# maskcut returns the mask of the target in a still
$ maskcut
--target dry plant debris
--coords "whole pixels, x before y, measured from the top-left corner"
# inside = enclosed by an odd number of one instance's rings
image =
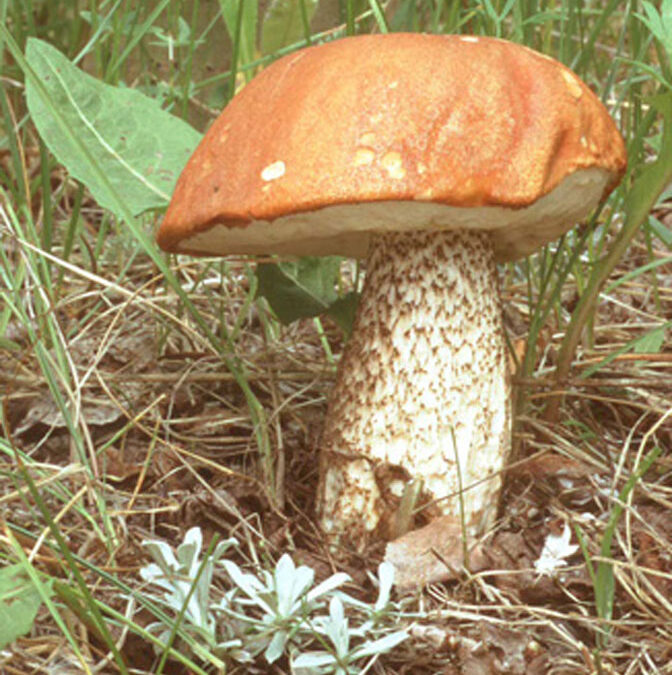
[[[193,297],[205,314],[211,311],[210,293],[218,292],[227,322],[241,325],[237,347],[248,368],[251,383],[268,410],[274,446],[283,452],[285,507],[279,510],[262,486],[245,402],[232,380],[165,293],[149,267],[137,270],[137,293],[125,296],[104,288],[106,310],[77,333],[71,330],[99,298],[76,274],[64,276],[70,300],[59,318],[72,366],[72,396],[96,474],[94,481],[83,471],[60,415],[42,394],[47,388],[26,338],[18,327],[12,336],[22,349],[3,353],[2,387],[9,438],[33,463],[31,473],[81,561],[118,576],[132,588],[140,589],[139,568],[148,562],[140,542],[151,537],[177,542],[192,525],[201,527],[205,535],[235,536],[275,560],[288,550],[296,562],[312,566],[319,581],[335,571],[315,527],[316,440],[334,372],[326,366],[320,335],[308,320],[264,334],[264,307],[247,304],[248,275],[242,262],[225,275],[211,267]],[[668,350],[623,356],[583,380],[582,371],[651,325],[651,316],[672,318],[672,270],[658,271],[657,297],[640,283],[625,284],[601,304],[595,319],[595,347],[578,354],[560,424],[550,425],[532,413],[517,419],[517,456],[505,475],[506,491],[495,530],[478,546],[479,562],[468,571],[456,567],[449,582],[430,585],[424,594],[411,596],[410,639],[380,661],[379,673],[595,673],[593,651],[600,628],[595,615],[593,586],[580,550],[569,549],[556,569],[534,567],[549,536],[571,530],[571,545],[578,545],[574,528],[581,528],[591,556],[596,556],[617,491],[649,448],[658,444],[664,452],[628,500],[614,538],[615,602],[609,637],[600,653],[603,672],[664,672],[672,657],[672,528],[669,514],[672,503],[672,423]],[[59,578],[63,559],[36,528],[35,504],[13,480],[16,468],[6,459],[2,467],[2,509],[11,514],[12,532],[38,568]],[[43,610],[35,630],[0,655],[5,672],[67,672],[73,657]],[[115,587],[82,568],[106,604],[144,624],[152,620],[145,610],[130,609]],[[377,548],[343,566],[354,580],[349,592],[371,599],[363,569],[374,569],[384,552]],[[544,396],[545,373],[552,364],[556,335],[551,323],[534,381],[518,383],[530,389],[532,402]],[[120,648],[142,673],[153,663],[137,636],[119,632]],[[340,330],[326,322],[326,334],[335,355],[343,348]],[[94,633],[88,632],[92,665],[104,658]],[[506,288],[511,306],[526,306],[520,286]],[[100,497],[106,502],[107,530],[93,506]],[[185,284],[197,274],[197,263],[183,263]],[[618,274],[640,263],[636,247]],[[72,494],[66,504],[50,488]],[[516,338],[516,321],[509,321],[510,334]]]
[[[146,629],[157,617],[128,595],[147,590],[139,571],[151,561],[142,542],[157,538],[175,547],[192,527],[200,527],[206,548],[216,536],[241,541],[231,560],[242,568],[272,567],[286,554],[315,571],[316,584],[343,570],[351,577],[346,593],[371,604],[377,595],[366,570],[375,570],[385,553],[382,546],[334,565],[315,526],[316,444],[335,370],[328,357],[342,354],[342,330],[325,319],[322,333],[310,319],[283,328],[271,318],[265,304],[251,301],[251,274],[243,260],[218,265],[178,260],[175,272],[210,327],[230,329],[237,357],[245,364],[248,381],[266,411],[277,485],[266,484],[254,438],[254,423],[236,381],[163,283],[155,267],[139,255],[128,270],[124,264],[136,252],[104,211],[59,168],[48,175],[53,221],[64,231],[78,208],[82,227],[66,266],[56,257],[51,270],[58,283],[57,301],[42,315],[34,301],[43,291],[37,278],[25,276],[18,291],[29,322],[8,321],[0,343],[1,444],[12,450],[0,455],[0,538],[5,562],[23,556],[57,588],[62,627],[43,604],[32,631],[0,651],[0,673],[67,673],[118,673],[95,623],[72,594],[72,572],[26,484],[29,474],[88,588],[108,614],[119,613],[109,624],[115,643],[134,673],[156,673],[157,659],[148,639],[128,628],[127,621]],[[513,381],[528,403],[516,419],[515,452],[503,478],[505,487],[495,528],[476,544],[468,565],[437,531],[426,553],[437,575],[421,593],[410,587],[393,595],[403,608],[402,626],[411,636],[371,666],[377,675],[445,675],[621,673],[629,675],[672,673],[672,355],[669,325],[672,320],[672,270],[669,247],[643,235],[634,240],[603,292],[587,336],[562,387],[565,396],[559,419],[551,424],[540,415],[542,404],[557,392],[553,375],[567,315],[579,301],[581,289],[569,281],[539,333],[532,373]],[[506,328],[518,361],[524,356],[531,309],[540,298],[518,270],[502,270]],[[611,563],[614,577],[613,618],[606,623],[597,617],[594,582],[585,558]],[[662,453],[623,502],[608,559],[601,558],[601,545],[621,490],[654,446]],[[48,372],[40,367],[34,335],[47,336],[48,318],[56,328],[46,359],[64,355],[68,377],[49,390]],[[18,138],[24,178],[37,186],[43,159],[31,128]],[[20,245],[0,218],[3,255],[18,268],[32,252]],[[276,663],[230,664],[229,673],[289,673],[288,661],[281,657]],[[546,543],[559,539],[564,545],[548,565],[538,568]],[[672,228],[672,204],[668,199],[652,213],[661,224]],[[25,206],[41,224],[44,204],[35,193]],[[0,148],[2,177],[12,175],[13,152]],[[652,260],[665,263],[633,279],[626,275]],[[167,661],[165,674],[194,672],[177,661]],[[223,591],[222,569],[214,569],[213,594]],[[54,403],[55,391],[65,399],[70,419]],[[600,42],[595,51],[610,58],[616,51]],[[10,96],[23,85],[4,77]],[[109,245],[94,256],[101,232]],[[72,421],[83,444],[73,443]]]

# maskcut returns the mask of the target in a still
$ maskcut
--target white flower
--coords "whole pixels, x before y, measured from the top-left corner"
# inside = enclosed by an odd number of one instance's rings
[[[535,570],[541,575],[546,574],[552,575],[559,568],[565,566],[568,562],[564,559],[572,555],[579,549],[578,545],[570,544],[572,533],[568,523],[565,522],[563,531],[559,535],[549,534],[547,537],[540,555],[538,559],[534,563]]]

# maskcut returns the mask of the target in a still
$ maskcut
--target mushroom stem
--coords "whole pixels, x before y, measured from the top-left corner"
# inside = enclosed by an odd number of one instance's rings
[[[433,231],[380,234],[373,239],[367,264],[367,275],[352,335],[342,357],[321,442],[320,477],[317,506],[322,528],[333,543],[347,545],[361,552],[372,539],[390,536],[400,498],[409,481],[421,479],[425,516],[450,515],[464,519],[468,536],[479,534],[494,520],[501,481],[499,474],[510,448],[510,386],[498,288],[497,272],[488,233],[469,231]]]

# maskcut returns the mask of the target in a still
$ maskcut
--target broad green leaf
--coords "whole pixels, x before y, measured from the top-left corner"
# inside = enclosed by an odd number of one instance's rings
[[[135,215],[167,204],[179,174],[200,139],[200,134],[183,121],[160,108],[159,103],[136,90],[110,86],[90,76],[75,66],[61,53],[47,43],[30,37],[25,55],[52,99],[46,105],[29,77],[26,84],[28,109],[41,136],[58,161],[66,167],[71,175],[84,183],[101,206],[122,217],[117,208],[117,201],[106,186],[99,180],[89,161],[59,127],[54,117],[54,108],[66,119],[75,134],[103,169],[112,186],[122,194],[129,209]]]
[[[663,0],[660,11],[656,7],[653,3],[645,1],[641,3],[647,15],[637,14],[638,18],[646,25],[657,40],[661,43],[672,60],[672,0]]]
[[[336,285],[338,280],[341,260],[337,257],[305,257],[296,261],[273,264],[265,264],[257,266],[258,294],[266,299],[282,323],[288,324],[297,319],[315,316],[325,312],[337,300]]]
[[[321,651],[313,651],[300,654],[292,660],[293,669],[302,669],[317,668],[331,665],[337,663],[337,659],[334,655]]]
[[[339,298],[328,307],[327,313],[337,324],[342,330],[347,338],[350,336],[359,302],[360,295],[357,291],[352,291]]]
[[[345,573],[341,572],[334,574],[314,587],[307,593],[306,600],[309,603],[331,592],[351,579],[351,577]]]
[[[261,36],[260,46],[262,54],[272,54],[280,49],[305,37],[305,27],[303,13],[305,11],[305,20],[309,23],[318,4],[318,0],[272,0],[269,4],[264,17]]]
[[[661,448],[657,446],[644,457],[636,471],[630,475],[613,506],[602,539],[600,550],[600,562],[598,562],[595,578],[595,602],[598,616],[608,622],[612,619],[615,584],[612,559],[612,541],[621,516],[630,493],[662,452]],[[603,643],[610,630],[610,625],[605,625],[603,634],[598,636],[599,641]]]
[[[329,606],[329,620],[325,626],[325,633],[331,640],[339,656],[344,656],[349,652],[350,636],[348,628],[348,620],[345,616],[344,607],[340,598],[336,595],[331,598]]]
[[[404,641],[408,639],[409,635],[404,629],[387,635],[374,641],[368,642],[355,650],[352,657],[359,659],[365,657],[386,653]]]
[[[650,215],[648,221],[648,226],[657,237],[668,247],[672,246],[672,230],[666,226],[659,220],[654,215]]]
[[[19,352],[23,349],[20,344],[8,338],[0,336],[0,349],[17,352]]]
[[[633,351],[640,354],[649,353],[659,353],[665,341],[666,335],[666,326],[664,325],[654,329],[641,336],[641,338],[635,343]]]
[[[3,649],[19,637],[29,632],[32,626],[42,601],[39,591],[25,573],[21,564],[15,564],[0,569],[0,649]]]
[[[588,378],[612,362],[619,356],[626,353],[644,353],[659,352],[665,341],[666,332],[672,330],[672,320],[662,324],[651,331],[630,341],[613,351],[599,362],[586,369],[581,374],[581,378]],[[657,347],[659,341],[662,343]],[[662,334],[662,340],[659,339]]]
[[[666,190],[672,173],[672,94],[667,93],[653,96],[648,99],[651,104],[662,115],[663,130],[658,157],[655,162],[646,163],[626,196],[625,207],[626,223],[623,229],[626,230],[633,220],[636,224],[637,229],[644,219],[642,215],[646,214],[646,218],[664,190]]]
[[[267,663],[272,664],[280,658],[284,651],[289,635],[286,630],[278,630],[274,635],[264,653]]]

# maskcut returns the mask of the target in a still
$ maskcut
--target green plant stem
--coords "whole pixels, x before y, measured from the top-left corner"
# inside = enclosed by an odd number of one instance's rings
[[[167,641],[163,649],[160,662],[156,670],[157,674],[162,673],[171,654],[173,644],[178,634],[178,631],[182,623],[190,601],[198,586],[201,577],[216,546],[218,536],[216,532],[210,542],[210,544],[198,568],[197,573],[191,584],[189,591],[183,602],[179,612],[175,620],[170,629],[170,633]]]
[[[625,201],[625,220],[622,228],[607,254],[595,264],[586,288],[573,313],[560,349],[555,375],[556,388],[561,389],[564,381],[567,377],[584,327],[593,314],[596,302],[603,287],[616,266],[625,253],[631,241],[647,218],[660,196],[672,179],[672,94],[667,94],[656,97],[655,102],[663,117],[663,134],[659,156],[656,161],[646,166],[633,184]],[[557,421],[562,395],[558,394],[550,398],[545,414],[546,419],[552,422]],[[653,108],[647,116],[655,116],[656,112]]]
[[[49,578],[45,584],[42,577],[34,567],[26,555],[22,547],[15,537],[11,529],[3,522],[3,530],[15,554],[20,560],[24,570],[39,594],[43,602],[49,611],[54,621],[68,642],[86,675],[92,675],[92,672],[67,623],[62,617],[58,608],[52,600],[52,594],[49,589]],[[103,639],[95,624],[89,621],[89,625],[93,630],[96,636]]]
[[[69,140],[81,153],[96,178],[112,196],[115,212],[121,216],[142,248],[164,276],[167,282],[173,289],[208,341],[219,354],[228,370],[231,372],[244,395],[249,409],[259,450],[263,454],[269,454],[271,449],[265,413],[263,407],[250,387],[243,363],[235,356],[233,344],[227,339],[227,347],[231,355],[226,354],[221,343],[214,334],[205,320],[200,314],[166,262],[166,258],[159,251],[135,218],[124,200],[87,148],[75,134],[57,110],[54,108],[54,120]],[[0,25],[0,39],[4,39],[12,55],[46,105],[50,105],[50,97],[42,82],[28,63],[11,35],[5,26]]]
[[[90,590],[86,581],[82,575],[57,524],[53,519],[20,455],[15,452],[15,460],[19,471],[32,497],[57,544],[60,552],[67,562],[67,567],[73,576],[79,589],[86,601],[86,606],[90,613],[90,617],[97,630],[111,652],[120,672],[127,675],[128,671],[121,655],[117,648]]]

